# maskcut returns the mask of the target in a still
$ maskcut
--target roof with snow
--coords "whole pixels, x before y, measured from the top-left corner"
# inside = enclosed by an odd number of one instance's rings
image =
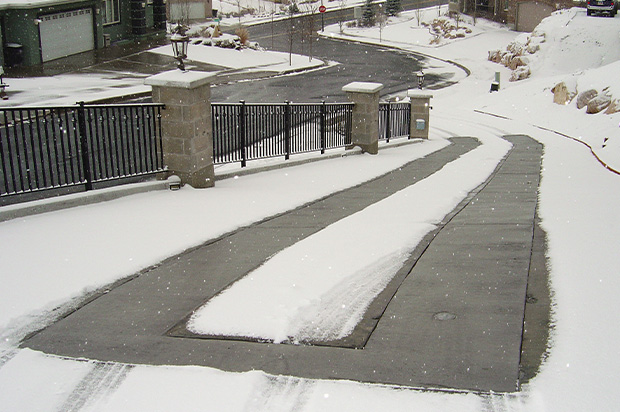
[[[0,3],[0,10],[13,9],[21,9],[38,7],[47,6],[51,6],[67,4],[76,3],[82,3],[78,0],[10,0]]]

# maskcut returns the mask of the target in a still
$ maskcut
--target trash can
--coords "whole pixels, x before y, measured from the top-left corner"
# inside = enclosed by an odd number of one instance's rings
[[[6,43],[6,63],[7,67],[12,67],[21,66],[23,62],[23,45],[16,43]]]

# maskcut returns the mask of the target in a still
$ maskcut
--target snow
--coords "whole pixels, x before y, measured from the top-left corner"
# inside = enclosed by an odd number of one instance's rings
[[[259,268],[210,301],[196,312],[190,320],[189,329],[196,333],[229,336],[244,336],[275,341],[327,341],[343,338],[352,331],[373,299],[389,282],[421,239],[472,190],[487,178],[511,146],[506,142],[492,140],[455,161],[430,177],[330,226],[275,255]],[[390,210],[389,216],[384,216],[384,210]],[[453,179],[458,172],[460,179]]]
[[[293,62],[289,64],[289,53],[269,51],[269,52],[248,49],[234,50],[218,47],[189,43],[187,54],[189,60],[200,62],[208,63],[233,69],[243,69],[258,68],[273,71],[294,70],[304,68],[318,67],[324,64],[321,60],[314,58],[310,61],[308,57],[293,54]],[[172,56],[173,54],[170,46],[162,46],[151,50],[152,52]]]
[[[72,105],[79,101],[94,101],[111,98],[116,96],[149,92],[151,87],[143,83],[147,75],[136,73],[114,72],[106,71],[102,73],[82,74],[73,73],[54,76],[19,78],[5,78],[5,82],[10,84],[9,99],[0,101],[0,107],[59,105]],[[260,51],[248,49],[238,50],[191,44],[188,47],[188,59],[198,62],[222,67],[215,74],[232,70],[261,71],[272,75],[325,66],[324,62],[318,59],[300,55],[269,51]],[[149,50],[154,53],[172,56],[172,48],[168,45]],[[186,69],[193,70],[191,62],[186,62]]]
[[[620,168],[619,135],[620,113],[588,115],[571,105],[554,105],[550,91],[560,80],[580,88],[606,88],[618,99],[618,38],[620,19],[586,17],[584,9],[572,9],[545,20],[535,31],[546,36],[534,60],[532,79],[511,83],[503,79],[500,92],[488,93],[496,71],[507,80],[510,70],[487,60],[487,51],[505,48],[518,34],[479,19],[471,36],[430,47],[421,38],[407,37],[415,21],[406,22],[382,33],[382,42],[422,52],[465,65],[473,74],[447,89],[433,91],[430,141],[382,151],[376,156],[352,156],[219,181],[214,189],[147,193],[98,204],[17,219],[0,224],[0,275],[3,285],[0,291],[0,404],[3,411],[71,409],[66,405],[80,405],[82,410],[104,411],[129,410],[182,410],[272,411],[425,410],[448,411],[572,411],[617,409],[620,361],[616,342],[620,339],[620,317],[616,303],[620,290],[617,274],[620,258],[616,251],[619,240],[620,177],[602,166],[590,150],[616,169]],[[445,145],[447,136],[477,136],[484,144],[434,176],[385,200],[400,205],[409,191],[414,192],[435,179],[451,180],[451,188],[437,204],[427,203],[427,207],[448,207],[450,194],[458,198],[476,179],[482,180],[507,144],[498,137],[507,134],[528,134],[544,144],[543,170],[539,196],[539,213],[548,238],[548,254],[554,309],[549,351],[537,376],[518,393],[490,394],[430,392],[345,381],[313,380],[269,375],[259,371],[231,373],[200,367],[121,365],[108,381],[97,371],[104,366],[94,361],[63,359],[16,347],[19,340],[34,322],[45,323],[53,320],[55,307],[215,236],[376,176]],[[335,240],[359,218],[370,221],[379,219],[372,207],[325,229],[316,236]],[[277,273],[279,259],[300,258],[296,244],[267,263]],[[422,231],[435,221],[431,213],[416,223]],[[356,37],[378,40],[378,31],[355,32]],[[338,25],[326,29],[326,35],[339,36]],[[471,162],[471,175],[463,175],[462,165]],[[305,244],[311,252],[315,239],[309,237]],[[566,66],[583,58],[587,65]],[[102,88],[110,80],[101,77]],[[376,264],[393,261],[377,259]],[[402,44],[411,38],[413,45]]]

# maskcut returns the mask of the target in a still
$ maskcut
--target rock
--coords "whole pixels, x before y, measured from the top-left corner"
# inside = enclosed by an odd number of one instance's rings
[[[529,66],[521,66],[512,72],[510,79],[510,81],[517,81],[526,79],[530,77],[531,73]]]
[[[512,53],[508,52],[507,52],[502,55],[501,64],[507,67],[509,67],[510,63],[514,56]]]
[[[620,100],[616,99],[611,102],[611,104],[606,108],[608,109],[604,112],[607,114],[612,114],[620,112]]]
[[[552,90],[554,94],[554,100],[553,98],[554,103],[562,105],[566,105],[571,101],[571,97],[567,87],[565,83],[561,82],[555,86]]]
[[[529,45],[528,43],[527,49],[528,53],[533,54],[540,50],[540,44],[530,43]]]
[[[589,114],[595,114],[600,112],[610,106],[611,102],[611,97],[607,95],[599,95],[590,100],[587,104],[587,108],[586,112]]]
[[[491,50],[490,52],[489,50],[489,55],[488,60],[496,63],[500,63],[502,59],[502,51],[500,50]]]
[[[588,90],[578,94],[576,103],[578,109],[582,109],[583,107],[587,106],[588,102],[594,98],[598,95],[597,91],[593,89],[589,89],[591,90]]]
[[[529,60],[527,57],[523,56],[514,56],[511,60],[508,67],[513,70],[517,69],[517,68],[522,66],[526,66],[529,64]]]

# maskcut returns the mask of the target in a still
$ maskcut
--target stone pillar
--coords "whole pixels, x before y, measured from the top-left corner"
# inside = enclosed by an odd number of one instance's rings
[[[411,115],[410,138],[419,138],[428,139],[429,135],[429,124],[430,100],[433,96],[416,89],[411,89],[407,91],[410,98]]]
[[[352,128],[352,145],[361,147],[363,151],[372,154],[378,154],[379,122],[379,93],[383,88],[383,84],[379,83],[363,82],[351,82],[341,89],[346,92],[349,100],[355,104],[353,111]]]
[[[177,70],[173,70],[148,77],[144,83],[152,86],[153,102],[162,103],[166,106],[162,113],[162,127],[164,162],[172,174],[180,176],[182,184],[186,183],[197,189],[214,186],[213,145],[210,92],[210,82],[215,76],[209,73]]]

